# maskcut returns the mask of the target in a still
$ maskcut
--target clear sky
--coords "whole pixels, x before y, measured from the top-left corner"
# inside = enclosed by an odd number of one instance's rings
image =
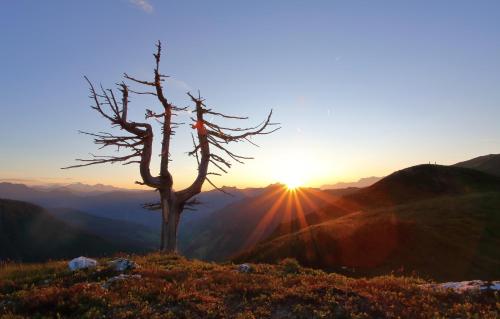
[[[90,138],[78,134],[77,130],[108,131],[108,123],[89,108],[88,89],[82,75],[109,87],[120,80],[123,72],[140,77],[151,77],[153,65],[152,54],[157,39],[165,44],[163,71],[173,77],[167,84],[168,95],[177,105],[189,105],[184,92],[200,89],[209,106],[226,113],[251,116],[250,125],[260,122],[271,108],[283,128],[275,134],[257,138],[260,148],[249,145],[235,145],[234,150],[257,158],[244,165],[235,165],[229,175],[216,179],[219,185],[256,186],[283,180],[295,172],[309,186],[383,175],[414,164],[433,162],[447,164],[490,153],[500,153],[500,1],[415,1],[174,1],[144,0],[26,1],[0,1],[0,178],[113,184],[130,188],[138,178],[137,167],[119,165],[59,170],[96,149]],[[194,162],[184,154],[191,149],[190,128],[186,126],[178,130],[173,147],[173,170],[176,188],[187,186],[195,172]],[[130,108],[136,119],[143,119],[144,107],[160,109],[150,101],[133,97]]]

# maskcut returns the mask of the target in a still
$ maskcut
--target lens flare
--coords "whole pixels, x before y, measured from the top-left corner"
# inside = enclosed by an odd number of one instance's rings
[[[303,181],[299,178],[294,176],[289,176],[291,177],[284,178],[282,182],[285,184],[288,190],[294,190],[298,188],[303,185]]]

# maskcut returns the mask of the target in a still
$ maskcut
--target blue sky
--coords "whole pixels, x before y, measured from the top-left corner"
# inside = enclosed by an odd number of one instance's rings
[[[252,124],[260,122],[271,108],[283,128],[274,135],[257,138],[260,148],[249,145],[235,145],[234,149],[257,158],[244,165],[235,165],[230,174],[218,179],[219,185],[256,186],[282,180],[296,171],[304,183],[311,186],[375,175],[380,176],[414,164],[433,162],[448,164],[480,155],[500,152],[500,1],[146,1],[112,0],[106,1],[5,1],[0,3],[0,150],[0,178],[95,183],[99,182],[131,187],[138,178],[137,168],[115,165],[63,171],[59,169],[97,149],[89,138],[78,134],[77,130],[99,131],[108,130],[107,123],[89,108],[88,89],[82,75],[108,87],[121,80],[123,72],[146,78],[152,76],[154,43],[160,39],[166,47],[162,68],[172,78],[167,84],[168,96],[179,105],[189,105],[184,92],[199,89],[209,105],[222,112],[249,116]],[[184,154],[191,149],[190,130],[187,126],[180,129],[174,142],[173,163],[175,186],[182,187],[189,183],[194,173],[194,162]],[[144,107],[159,108],[151,100],[133,98],[130,111],[138,119],[143,119]]]

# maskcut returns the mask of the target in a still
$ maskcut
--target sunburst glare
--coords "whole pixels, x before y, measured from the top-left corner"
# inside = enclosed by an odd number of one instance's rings
[[[286,186],[288,190],[294,190],[302,186],[303,184],[303,182],[299,177],[295,176],[291,176],[287,178],[286,178],[282,181]]]

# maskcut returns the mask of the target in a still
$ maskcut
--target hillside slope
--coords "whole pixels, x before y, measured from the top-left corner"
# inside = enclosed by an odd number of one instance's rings
[[[180,251],[189,257],[210,260],[223,260],[269,237],[280,223],[298,218],[302,219],[313,211],[317,211],[323,207],[331,204],[340,197],[319,190],[306,188],[296,192],[289,191],[282,185],[276,184],[268,187],[258,196],[243,199],[212,213],[208,219],[201,220],[192,227],[186,241],[180,243]],[[345,214],[347,211],[340,211],[335,214]]]
[[[19,201],[0,199],[0,260],[40,261],[50,259],[67,258],[82,255],[98,256],[120,251],[127,251],[128,248],[117,243],[112,243],[101,238],[82,231],[77,228],[68,225],[54,218],[39,206]]]
[[[142,207],[143,204],[158,201],[158,195],[153,191],[144,191],[140,190],[132,191],[119,191],[101,192],[94,194],[90,194],[85,192],[79,193],[65,189],[56,189],[42,190],[21,184],[5,183],[0,183],[0,198],[11,199],[33,203],[41,206],[47,209],[60,208],[69,208],[86,212],[95,216],[132,222],[159,229],[160,218],[159,214],[153,214]]]
[[[372,186],[342,198],[336,205],[350,205],[359,208],[355,213],[314,224],[291,233],[283,232],[271,236],[272,240],[265,242],[238,256],[235,260],[273,261],[288,257],[294,257],[306,265],[347,272],[357,275],[370,275],[385,274],[395,270],[409,275],[414,271],[420,275],[441,280],[459,280],[480,278],[493,279],[500,277],[500,253],[496,247],[500,247],[500,178],[469,169],[429,165],[423,165],[396,172]]]
[[[490,154],[474,158],[470,160],[465,161],[454,164],[454,166],[475,169],[487,173],[498,176],[500,176],[500,154]]]
[[[345,196],[344,200],[355,203],[364,208],[384,207],[413,202],[428,199],[439,196],[451,196],[488,191],[500,191],[500,177],[492,175],[472,169],[450,166],[426,164],[411,167],[397,171],[393,173],[371,186]]]
[[[159,234],[155,229],[139,224],[115,219],[111,219],[97,216],[80,211],[67,208],[55,208],[46,211],[51,215],[69,225],[112,242],[118,243],[128,248],[127,251],[140,252],[145,252],[155,250],[159,247]]]

